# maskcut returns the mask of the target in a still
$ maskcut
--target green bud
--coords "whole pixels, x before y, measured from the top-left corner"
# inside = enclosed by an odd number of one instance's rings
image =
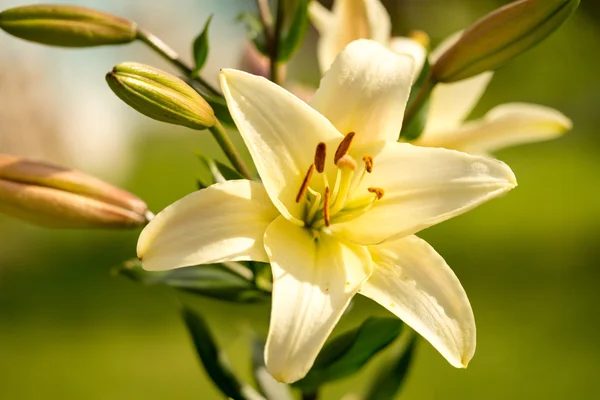
[[[114,15],[83,7],[64,5],[33,5],[8,9],[0,13],[0,28],[14,36],[30,41],[48,45],[66,47],[84,47],[128,43],[134,41],[137,35],[137,26],[134,22]]]
[[[463,33],[459,40],[438,59],[432,69],[432,77],[434,81],[447,83],[466,79],[485,71],[497,69],[546,38],[566,21],[579,5],[579,0],[518,0],[494,11],[481,19]]]
[[[145,203],[134,195],[98,179],[80,172],[45,163],[0,153],[0,212],[38,225],[56,228],[130,228],[144,225],[150,214]]]
[[[184,126],[194,129],[201,130],[214,126],[216,121],[213,109],[197,92],[182,80],[163,71],[143,64],[129,62],[117,65],[106,75],[106,79],[113,92],[126,103],[141,113],[151,118],[165,122]]]

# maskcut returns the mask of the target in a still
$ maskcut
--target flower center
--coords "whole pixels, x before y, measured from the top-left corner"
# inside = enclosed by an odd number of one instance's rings
[[[348,153],[356,133],[351,132],[346,135],[337,148],[333,160],[336,170],[335,181],[331,187],[325,172],[326,156],[326,144],[321,142],[317,145],[313,162],[308,168],[296,197],[296,203],[305,202],[304,223],[306,227],[315,230],[320,230],[328,227],[334,223],[347,222],[360,216],[371,209],[374,204],[384,196],[384,190],[377,187],[369,187],[363,195],[357,193],[366,174],[373,171],[374,164],[372,155],[365,154],[362,159],[362,168],[359,168],[359,163],[352,157]],[[324,188],[322,192],[315,190],[310,186],[316,173],[319,178],[323,180]]]

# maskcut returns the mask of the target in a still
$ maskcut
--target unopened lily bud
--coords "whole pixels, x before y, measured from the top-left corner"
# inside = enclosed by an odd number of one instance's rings
[[[128,43],[134,41],[137,35],[137,26],[134,22],[114,15],[83,7],[66,5],[32,5],[9,9],[0,13],[0,28],[14,36],[30,41],[48,45],[66,47],[84,47]]]
[[[137,197],[112,185],[81,172],[45,163],[0,153],[0,213],[4,213],[38,225],[56,228],[125,228],[141,226],[145,224],[150,214],[145,203]]]
[[[543,40],[564,23],[575,10],[579,4],[579,0],[518,0],[494,11],[481,19],[463,33],[459,40],[440,57],[432,68],[432,79],[438,82],[451,82],[463,80],[486,71],[493,70],[503,66],[509,61]]]
[[[186,126],[193,129],[201,130],[214,126],[216,121],[213,109],[196,91],[182,80],[168,73],[147,65],[129,62],[117,65],[105,76],[110,87],[117,96],[127,104],[141,113],[151,118],[168,123]]]

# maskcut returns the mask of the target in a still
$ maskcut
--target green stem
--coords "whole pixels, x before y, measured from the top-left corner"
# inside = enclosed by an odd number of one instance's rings
[[[138,28],[137,33],[137,38],[146,44],[165,59],[170,62],[184,73],[186,76],[191,77],[193,69],[182,61],[179,55],[170,47],[160,39],[151,33],[141,28]],[[220,92],[213,87],[200,76],[195,76],[194,78],[203,85],[206,90],[214,95],[221,96]]]
[[[243,176],[247,179],[252,180],[252,176],[230,139],[221,123],[217,120],[214,126],[210,127],[209,130],[222,149],[234,168]]]
[[[435,86],[436,82],[432,80],[431,74],[427,76],[414,99],[411,103],[408,109],[405,114],[402,127],[403,129],[409,125],[412,119],[416,116],[423,106],[426,100]]]
[[[270,38],[270,79],[275,83],[281,85],[281,71],[279,62],[278,62],[282,29],[285,12],[284,5],[285,0],[279,0],[277,3],[277,10],[274,29]]]

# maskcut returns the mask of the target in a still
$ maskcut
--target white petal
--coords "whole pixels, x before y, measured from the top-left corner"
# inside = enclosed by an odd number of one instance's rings
[[[487,154],[506,147],[533,142],[549,140],[560,136],[572,128],[571,120],[558,111],[548,107],[533,104],[519,103],[511,103],[498,106],[489,111],[482,119],[467,122],[457,129],[423,135],[415,144],[423,146],[440,147],[459,150],[474,154]]]
[[[413,146],[409,144],[389,142],[379,148],[364,149],[361,153],[358,149],[356,155],[367,153],[374,156],[373,174],[367,174],[361,185],[354,194],[355,198],[374,196],[366,189],[373,186],[384,189],[383,199],[377,201],[371,210],[351,221],[332,225],[332,230],[354,242],[364,244],[376,244],[392,238],[406,236],[465,212],[515,187],[516,179],[512,171],[506,164],[490,158],[475,156],[451,150]]]
[[[269,262],[262,243],[265,229],[279,214],[269,198],[262,184],[245,180],[238,180],[220,183],[190,194],[172,204],[159,213],[143,230],[138,240],[137,253],[145,270],[165,270],[194,265],[230,261],[249,260]]]
[[[318,43],[318,55],[321,72],[327,71],[337,55],[343,48],[354,40],[363,39],[371,39],[387,45],[390,37],[391,27],[390,17],[382,3],[378,0],[336,0],[332,10],[332,18],[328,19],[322,7],[311,5],[311,17],[321,36]]]
[[[280,382],[293,382],[304,377],[313,364],[318,353],[352,298],[371,273],[371,262],[368,250],[362,246],[341,242],[329,236],[322,235],[316,240],[308,230],[294,225],[280,216],[268,227],[264,240],[266,249],[270,259],[273,273],[273,286],[271,320],[265,351],[265,360],[268,371]]]
[[[304,204],[294,202],[309,166],[313,163],[316,146],[321,142],[341,141],[342,136],[329,121],[304,102],[279,86],[262,77],[255,76],[238,70],[224,69],[220,75],[221,86],[232,116],[251,155],[271,199],[280,212],[289,219],[299,221],[302,216]]]
[[[324,76],[318,89],[310,104],[330,120],[341,133],[356,132],[355,145],[382,140],[397,141],[402,124],[403,116],[412,83],[414,63],[412,56],[395,54],[377,42],[365,40],[360,40],[351,43],[341,52],[332,66]]]
[[[475,352],[476,342],[476,333],[474,317],[468,298],[458,279],[444,260],[429,244],[415,236],[410,236],[405,238],[370,247],[374,265],[373,273],[361,290],[362,294],[377,302],[397,316],[427,340],[454,366],[460,368],[465,368]]]
[[[464,80],[448,84],[437,84],[433,91],[430,98],[429,111],[424,135],[430,132],[449,130],[458,127],[468,116],[479,101],[489,83],[493,76],[493,72],[489,71]],[[432,51],[429,58],[432,64],[461,37],[462,31],[453,34],[448,37]]]
[[[429,113],[424,131],[424,135],[433,132],[452,129],[458,127],[469,115],[480,99],[493,76],[493,72],[486,72],[467,79],[453,83],[436,85],[431,94],[429,106]]]
[[[390,49],[397,54],[402,55],[410,55],[415,60],[415,64],[413,76],[413,82],[417,79],[424,65],[427,54],[427,50],[416,40],[406,37],[393,37],[390,42]]]

